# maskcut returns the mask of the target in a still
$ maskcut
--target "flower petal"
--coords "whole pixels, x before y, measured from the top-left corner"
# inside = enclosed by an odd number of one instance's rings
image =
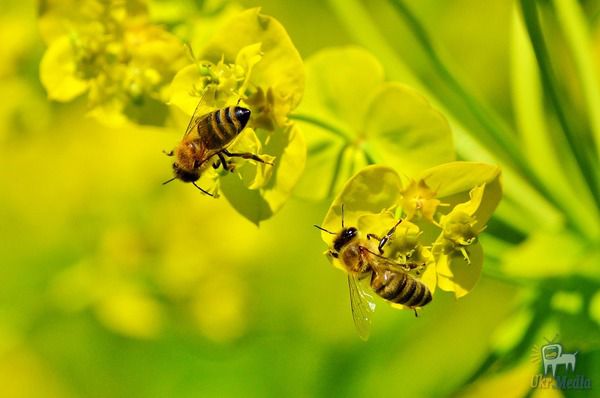
[[[42,58],[40,66],[40,79],[47,92],[50,99],[63,102],[69,101],[82,94],[87,90],[88,86],[87,82],[77,77],[75,73],[76,67],[73,49],[69,37],[65,36],[52,42]]]
[[[438,286],[441,290],[454,292],[457,298],[462,297],[471,291],[478,281],[481,274],[483,263],[483,251],[481,243],[477,242],[466,247],[470,261],[469,265],[462,256],[455,253],[449,254],[440,254],[437,259]]]
[[[265,92],[271,87],[274,98],[272,113],[279,126],[283,126],[290,111],[296,108],[302,97],[304,90],[304,67],[300,56],[283,26],[275,19],[260,13],[260,8],[255,8],[243,12],[234,17],[219,30],[215,34],[212,39],[201,52],[203,58],[215,62],[224,57],[225,62],[234,63],[240,49],[260,42],[263,55],[262,60],[254,66],[250,79],[251,83],[258,87],[262,87]]]
[[[344,205],[344,226],[356,226],[361,215],[372,213],[379,214],[382,210],[394,208],[399,200],[402,183],[397,173],[389,167],[374,165],[361,170],[350,179],[332,203],[321,225],[325,229],[336,231],[340,229],[342,222],[342,205]],[[323,232],[322,237],[325,242],[330,243],[332,236]]]
[[[303,136],[297,126],[290,124],[287,128],[274,131],[265,145],[263,151],[275,157],[274,165],[264,167],[273,167],[271,178],[259,189],[249,190],[240,179],[230,176],[221,179],[221,186],[223,194],[234,208],[246,218],[256,224],[269,218],[283,206],[289,197],[301,174],[304,167],[306,152]]]

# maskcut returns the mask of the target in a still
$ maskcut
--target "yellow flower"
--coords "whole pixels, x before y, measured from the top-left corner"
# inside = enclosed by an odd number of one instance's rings
[[[162,28],[151,24],[143,8],[133,7],[132,3],[101,2],[97,3],[88,2],[67,12],[64,4],[59,2],[48,7],[40,22],[50,44],[40,64],[40,78],[51,99],[64,102],[69,101],[87,92],[91,114],[106,123],[115,124],[130,120],[143,124],[162,125],[167,114],[164,91],[177,71],[184,65],[184,48],[179,39]],[[57,29],[58,20],[71,28],[67,30]]]
[[[350,178],[332,203],[321,225],[325,230],[338,231],[341,224],[341,207],[344,203],[344,217],[345,225],[357,226],[364,234],[372,233],[380,237],[386,234],[397,221],[400,214],[404,213],[404,219],[397,227],[384,250],[384,256],[402,263],[425,264],[418,277],[433,292],[437,286],[442,290],[454,292],[457,297],[461,297],[471,291],[479,279],[483,264],[483,250],[477,239],[501,198],[500,170],[497,166],[468,162],[450,162],[422,171],[405,184],[399,174],[391,168],[378,165],[368,166]],[[332,243],[332,235],[323,232],[321,236],[329,247]],[[440,214],[439,222],[434,222],[435,213]],[[440,207],[441,201],[447,202],[446,207]],[[436,193],[431,190],[431,186],[436,187]]]
[[[448,214],[441,217],[440,224],[442,228],[442,233],[435,244],[442,250],[443,254],[450,255],[460,252],[467,263],[471,264],[466,248],[473,243],[474,243],[478,235],[484,228],[478,222],[474,215],[480,206],[485,186],[485,184],[470,190],[470,201],[458,205]]]
[[[441,204],[440,200],[436,199],[436,193],[429,188],[424,180],[420,179],[419,181],[412,180],[409,185],[402,193],[402,197],[401,206],[405,213],[408,220],[410,220],[415,216],[424,218],[435,224],[434,216],[437,209]]]
[[[288,119],[288,115],[298,104],[304,91],[304,69],[301,59],[282,25],[273,18],[260,13],[258,9],[252,9],[241,13],[232,18],[200,49],[194,63],[182,68],[174,78],[170,88],[170,103],[191,116],[201,99],[203,102],[197,113],[203,114],[228,105],[239,104],[250,109],[251,115],[248,125],[230,145],[231,152],[253,152],[274,165],[241,160],[235,163],[234,173],[207,172],[203,178],[210,179],[211,185],[222,193],[238,212],[257,224],[273,215],[287,201],[303,170],[306,154],[304,139],[297,126]]]

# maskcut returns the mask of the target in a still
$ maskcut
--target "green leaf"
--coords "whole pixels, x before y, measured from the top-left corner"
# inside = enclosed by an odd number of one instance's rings
[[[540,70],[540,75],[543,87],[560,125],[562,134],[574,156],[577,165],[593,195],[596,203],[600,203],[600,187],[598,171],[598,158],[585,139],[581,139],[580,133],[574,128],[574,124],[570,117],[568,103],[561,94],[560,85],[554,71],[554,67],[547,48],[540,21],[539,12],[535,1],[520,0],[524,20]]]
[[[317,200],[330,196],[332,191],[343,182],[339,175],[338,164],[341,165],[345,151],[347,147],[342,139],[338,137],[332,137],[330,133],[323,129],[312,124],[304,123],[299,123],[307,141],[307,159],[305,171],[299,181],[296,190],[296,195],[306,199]]]
[[[408,175],[412,175],[421,170],[442,163],[452,161],[455,157],[452,136],[448,123],[442,114],[433,108],[423,96],[413,89],[405,85],[394,83],[388,83],[380,86],[370,103],[364,118],[364,133],[369,146],[381,163],[388,165]],[[359,129],[356,139],[361,139],[361,133]]]
[[[275,156],[274,166],[262,166],[266,167],[272,167],[272,175],[265,185],[258,189],[248,189],[242,180],[235,175],[229,175],[221,179],[221,188],[224,195],[233,207],[242,215],[257,225],[261,222],[269,218],[283,206],[291,194],[303,170],[306,158],[306,149],[304,139],[298,127],[290,124],[288,127],[275,130],[269,137],[264,147],[263,152]]]
[[[47,92],[50,99],[63,102],[69,101],[82,94],[89,88],[87,82],[77,77],[75,73],[77,68],[76,67],[73,49],[70,39],[66,36],[64,36],[52,42],[42,58],[40,66],[40,79]]]
[[[575,76],[580,80],[580,84],[586,104],[590,120],[590,124],[596,146],[596,159],[600,154],[600,81],[597,74],[597,68],[594,62],[593,53],[593,45],[589,27],[587,25],[586,18],[581,6],[577,1],[571,0],[554,0],[553,2],[557,12],[559,21],[571,51],[578,72]]]
[[[391,166],[403,173],[410,173],[454,159],[452,137],[448,123],[440,113],[431,107],[424,97],[405,85],[383,82],[383,72],[380,64],[372,55],[362,49],[354,47],[344,47],[324,50],[316,54],[307,61],[307,89],[304,100],[293,118],[304,125],[310,154],[317,153],[314,159],[309,157],[307,172],[300,184],[299,195],[305,198],[320,199],[333,194],[347,176],[366,164],[379,163]],[[307,192],[308,181],[321,180],[318,189]]]
[[[364,125],[364,116],[369,104],[367,100],[384,81],[383,69],[378,60],[368,52],[358,47],[341,47],[321,50],[306,60],[306,92],[302,103],[297,110],[297,114],[308,115],[317,119],[326,121],[338,127],[345,134],[347,139],[355,139],[358,127]]]
[[[568,147],[568,143],[559,135],[551,133],[552,126],[547,124],[543,93],[534,53],[519,13],[516,9],[513,15],[513,27],[511,51],[512,55],[512,94],[516,117],[525,153],[535,153],[535,156],[530,156],[528,160],[532,170],[543,184],[544,188],[565,213],[569,215],[571,222],[581,231],[590,236],[598,236],[597,210],[589,190]],[[595,212],[595,216],[589,212]]]

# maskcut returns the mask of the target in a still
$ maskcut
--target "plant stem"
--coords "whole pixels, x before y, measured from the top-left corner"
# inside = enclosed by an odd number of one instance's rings
[[[334,135],[343,139],[345,143],[349,142],[349,138],[350,134],[339,128],[323,120],[313,116],[304,114],[292,114],[288,116],[292,120],[304,122],[310,124],[317,126],[330,133]]]
[[[577,69],[581,88],[585,99],[592,132],[596,147],[596,157],[600,156],[600,84],[592,56],[593,52],[589,29],[580,6],[575,0],[554,0],[553,3],[556,10],[559,22],[572,52],[575,65]]]
[[[597,206],[600,206],[600,185],[598,182],[598,165],[591,155],[590,149],[585,146],[582,139],[581,141],[569,123],[565,109],[567,109],[561,98],[550,60],[550,57],[546,46],[539,21],[538,12],[535,0],[521,0],[521,6],[526,27],[529,34],[540,71],[542,81],[544,88],[555,111],[560,125],[565,137],[586,182],[590,188],[595,200]]]
[[[449,70],[438,55],[429,36],[420,22],[406,5],[400,0],[390,0],[391,4],[405,21],[408,27],[413,33],[428,57],[435,70],[450,89],[463,103],[464,106],[470,111],[477,121],[483,128],[481,132],[485,133],[488,137],[487,138],[499,144],[503,151],[505,151],[516,164],[524,170],[528,169],[524,160],[523,155],[516,144],[516,134],[507,127],[492,111],[487,109],[470,94]]]

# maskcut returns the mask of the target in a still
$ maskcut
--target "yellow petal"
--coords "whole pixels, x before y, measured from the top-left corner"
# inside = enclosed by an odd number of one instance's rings
[[[87,82],[81,79],[76,76],[77,69],[75,61],[73,49],[70,40],[66,35],[54,41],[45,52],[40,64],[40,79],[47,92],[50,99],[63,102],[69,101],[82,94],[87,90],[88,86]]]

